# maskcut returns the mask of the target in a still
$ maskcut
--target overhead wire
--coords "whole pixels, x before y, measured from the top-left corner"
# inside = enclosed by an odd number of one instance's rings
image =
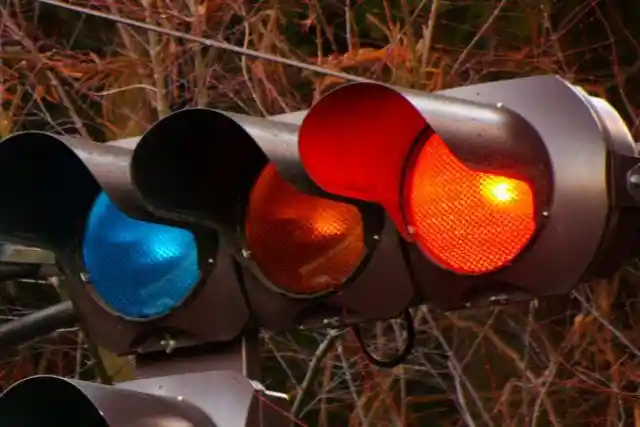
[[[155,25],[92,9],[70,4],[56,0],[36,0],[36,1],[79,13],[104,19],[121,24],[162,34],[175,37],[213,47],[233,52],[245,56],[277,63],[303,69],[308,71],[354,82],[372,82],[372,80],[347,73],[333,70],[320,66],[278,56],[260,52],[250,49],[238,46],[222,41],[210,39]]]

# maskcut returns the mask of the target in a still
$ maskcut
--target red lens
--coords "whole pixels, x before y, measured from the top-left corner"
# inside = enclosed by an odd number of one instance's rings
[[[424,145],[410,170],[405,189],[405,208],[408,224],[418,245],[425,254],[443,267],[460,274],[483,274],[503,267],[519,254],[531,239],[536,228],[533,192],[528,182],[472,170],[457,159],[438,135],[434,134]]]

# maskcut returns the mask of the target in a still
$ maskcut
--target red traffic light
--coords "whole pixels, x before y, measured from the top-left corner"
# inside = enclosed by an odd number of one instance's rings
[[[0,235],[27,243],[40,243],[55,250],[72,277],[70,290],[82,318],[117,351],[132,350],[142,337],[176,329],[190,338],[208,340],[232,339],[249,324],[249,310],[258,325],[274,330],[290,329],[308,321],[347,317],[353,321],[395,317],[412,304],[427,301],[445,309],[461,307],[481,296],[535,296],[568,292],[577,282],[615,269],[632,245],[638,209],[627,188],[627,173],[638,161],[634,144],[622,120],[609,105],[550,75],[455,88],[435,94],[397,90],[377,83],[350,84],[332,92],[320,100],[302,120],[301,126],[200,108],[183,110],[163,118],[144,134],[134,149],[102,146],[44,134],[14,135],[0,145],[0,175],[8,177],[36,171],[17,185],[0,185],[0,195],[8,208],[0,211]],[[89,227],[103,191],[128,225],[131,219],[174,227],[190,233],[191,263],[180,292],[142,312],[147,317],[131,319],[123,309],[118,314],[107,310],[78,277],[84,266],[112,278],[112,264],[122,269],[127,263],[104,263],[105,253],[113,253],[100,227]],[[64,191],[64,216],[28,215],[57,188]],[[79,253],[78,241],[97,241],[94,258]],[[65,164],[69,174],[46,181],[50,169]],[[175,255],[163,264],[170,267],[181,263]],[[95,286],[103,301],[108,286]],[[108,335],[114,324],[122,333]],[[148,231],[145,236],[155,239],[160,234]]]
[[[3,425],[19,427],[58,427],[62,425],[73,427],[93,426],[98,427],[110,427],[174,425],[184,425],[202,427],[215,427],[216,425],[202,409],[189,402],[169,397],[165,397],[104,385],[52,376],[34,376],[14,384],[0,396],[0,421]]]
[[[592,98],[556,76],[538,76],[455,88],[433,94],[401,90],[374,83],[349,84],[331,92],[317,102],[301,122],[299,148],[301,164],[313,182],[331,195],[381,204],[407,243],[411,269],[425,299],[445,309],[460,307],[475,299],[501,295],[500,300],[565,293],[582,280],[611,271],[622,262],[636,235],[631,217],[638,209],[628,198],[626,173],[638,161],[633,140],[617,112],[603,100]]]

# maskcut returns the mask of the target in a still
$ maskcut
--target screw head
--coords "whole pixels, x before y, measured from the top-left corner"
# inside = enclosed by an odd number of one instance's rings
[[[636,186],[640,186],[640,174],[631,174],[628,179],[629,184],[635,187]]]

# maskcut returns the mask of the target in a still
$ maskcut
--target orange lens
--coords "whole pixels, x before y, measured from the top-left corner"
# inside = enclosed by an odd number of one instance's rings
[[[426,143],[418,155],[407,183],[408,221],[418,245],[424,253],[443,267],[460,274],[481,274],[495,270],[509,263],[527,244],[535,231],[534,202],[532,190],[526,182],[518,180],[471,170],[454,156],[439,136],[434,135]]]
[[[247,246],[253,260],[267,279],[275,286],[290,294],[311,296],[338,288],[350,277],[363,259],[365,254],[363,223],[358,209],[353,206],[318,197],[310,196],[298,191],[281,178],[274,166],[269,164],[261,173],[251,192],[245,221]]]

